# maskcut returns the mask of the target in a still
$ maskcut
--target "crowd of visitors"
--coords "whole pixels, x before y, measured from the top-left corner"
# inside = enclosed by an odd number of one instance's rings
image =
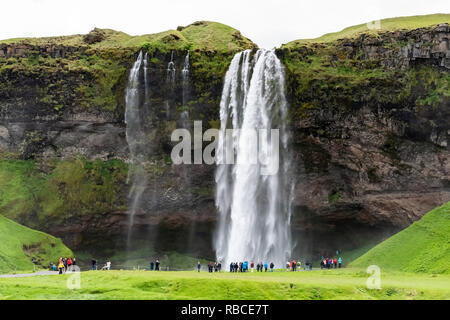
[[[62,258],[63,257],[59,258],[58,264],[54,264],[53,262],[50,263],[49,268],[54,271],[59,271],[59,274],[62,274],[66,272],[71,272],[77,264],[76,258],[66,258],[68,257]]]
[[[342,259],[341,257],[337,258],[335,256],[334,260],[331,256],[331,258],[324,258],[322,255],[321,264],[320,262],[321,269],[326,269],[341,268],[342,264]]]

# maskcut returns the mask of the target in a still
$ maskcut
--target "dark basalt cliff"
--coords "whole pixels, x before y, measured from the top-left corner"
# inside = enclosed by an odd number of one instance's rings
[[[72,249],[95,248],[122,249],[127,228],[127,196],[130,187],[126,178],[129,152],[125,137],[124,96],[128,73],[140,49],[149,53],[149,101],[144,113],[147,121],[145,133],[150,141],[146,169],[150,182],[135,220],[137,240],[150,239],[157,251],[178,251],[212,256],[212,236],[217,215],[214,203],[214,166],[203,165],[177,166],[170,163],[170,132],[183,124],[180,115],[187,109],[191,120],[202,120],[204,128],[217,127],[223,78],[234,52],[256,46],[235,30],[219,24],[200,22],[178,30],[145,37],[132,37],[109,30],[95,30],[86,36],[42,39],[38,41],[20,40],[0,43],[0,176],[0,213],[27,225],[61,237]],[[449,99],[450,69],[449,25],[442,25],[408,31],[384,32],[326,43],[291,43],[276,50],[286,69],[286,83],[290,112],[291,141],[295,154],[296,187],[292,223],[297,252],[308,253],[355,247],[380,239],[407,226],[431,209],[450,200],[450,165],[449,160],[450,112]],[[189,95],[184,104],[180,72],[188,49],[191,60]],[[166,82],[166,69],[173,50],[178,79],[173,87]],[[194,36],[198,30],[216,35],[217,42],[207,46]]]

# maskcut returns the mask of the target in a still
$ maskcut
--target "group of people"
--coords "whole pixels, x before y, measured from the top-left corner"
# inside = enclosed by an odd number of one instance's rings
[[[51,264],[50,262],[50,269],[54,271],[59,271],[59,274],[62,274],[68,271],[72,271],[75,265],[76,266],[77,265],[76,258],[66,258],[68,257],[62,258],[61,256],[57,265],[52,262]]]
[[[326,258],[322,257],[320,265],[321,265],[321,269],[326,269],[341,268],[342,264],[342,259],[341,257],[337,258],[335,256],[334,260],[333,258]]]
[[[222,267],[221,263],[219,262],[210,262],[207,267],[208,267],[208,272],[212,273],[213,272],[220,272]],[[199,273],[200,272],[201,266],[200,261],[198,261],[197,265],[197,269]]]
[[[159,271],[160,269],[160,264],[159,259],[156,259],[156,261],[151,261],[150,264],[150,271]]]
[[[230,266],[230,272],[246,272],[250,269],[251,272],[254,272],[255,267],[255,263],[253,261],[249,263],[246,261],[237,263],[231,263]],[[267,273],[269,266],[271,271],[272,273],[275,265],[272,261],[269,265],[267,261],[264,263],[260,262],[256,264],[256,271],[259,272],[263,272],[263,270]]]
[[[299,258],[296,262],[294,258],[292,261],[287,261],[286,264],[286,270],[289,271],[297,271],[297,268],[300,272],[302,263],[301,262]],[[309,262],[304,265],[309,268],[310,264],[311,265]]]
[[[105,264],[102,266],[100,270],[111,270],[111,263],[110,259],[107,259]],[[96,269],[97,271],[97,263],[96,259],[92,259],[91,262],[91,270],[95,271]]]
[[[232,272],[248,272],[250,269],[253,273],[255,268],[255,264],[253,261],[249,263],[248,261],[243,261],[245,262],[231,262],[229,266],[229,271]],[[273,272],[274,264],[272,261],[269,265],[267,261],[263,264],[262,262],[256,264],[256,271],[259,272],[263,272],[263,269],[266,273],[267,271],[270,266],[271,272]]]

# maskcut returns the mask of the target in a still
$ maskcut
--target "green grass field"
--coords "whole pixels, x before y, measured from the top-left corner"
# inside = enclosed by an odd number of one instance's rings
[[[71,274],[19,278],[0,278],[0,299],[149,299],[224,299],[228,300],[237,299],[305,299],[309,300],[338,299],[450,299],[450,275],[431,275],[400,273],[381,273],[381,289],[367,289],[366,284],[368,275],[361,269],[340,269],[334,270],[292,272],[280,271],[264,273],[232,273],[224,272],[212,274],[205,272],[198,273],[194,271],[170,272],[126,271],[90,271],[81,273],[80,289],[69,290],[65,285]]]
[[[450,274],[450,202],[449,202],[431,211],[407,228],[396,234],[373,248],[351,263],[351,266],[364,268],[370,265],[377,265],[384,269],[395,270],[407,272],[442,273]]]
[[[34,270],[34,264],[30,261],[33,257],[37,260],[39,265],[46,266],[51,262],[56,263],[59,257],[72,256],[72,252],[63,244],[61,240],[47,234],[28,228],[10,220],[0,215],[0,273],[5,273],[15,271],[27,271],[29,272]]]

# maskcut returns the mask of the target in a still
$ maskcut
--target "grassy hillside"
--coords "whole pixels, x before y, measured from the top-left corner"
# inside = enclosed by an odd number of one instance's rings
[[[369,29],[369,26],[372,26],[372,23],[366,23],[354,26],[348,27],[338,32],[329,33],[317,38],[311,39],[302,39],[293,41],[285,45],[287,47],[295,46],[296,44],[308,42],[330,42],[338,39],[347,38],[354,38],[363,33],[375,34],[379,32],[402,30],[409,30],[428,27],[444,23],[450,23],[450,14],[431,14],[429,15],[411,16],[403,17],[389,18],[380,20],[380,29]]]
[[[130,48],[136,50],[147,45],[162,50],[184,50],[188,49],[193,50],[232,51],[240,50],[243,47],[253,47],[254,45],[250,40],[242,36],[239,31],[229,26],[220,23],[207,21],[197,21],[185,27],[178,27],[177,30],[169,30],[153,34],[149,34],[134,36],[129,35],[125,33],[109,29],[95,29],[94,33],[101,34],[100,41],[92,43],[86,42],[86,35],[76,35],[52,37],[32,38],[16,38],[1,40],[0,43],[9,44],[21,43],[39,46],[48,45],[57,45],[83,47],[95,49],[122,48]]]
[[[0,212],[5,216],[20,222],[27,220],[27,226],[42,228],[49,220],[58,221],[73,214],[100,214],[121,208],[125,205],[123,199],[122,190],[126,176],[126,165],[119,160],[101,161],[88,161],[82,158],[62,162],[57,160],[51,161],[17,160],[16,159],[0,160],[0,208]]]
[[[450,276],[440,275],[434,277],[401,273],[383,273],[381,290],[367,289],[366,284],[368,275],[363,271],[358,270],[340,269],[308,272],[291,272],[279,271],[263,273],[232,273],[224,272],[211,274],[206,272],[197,273],[196,271],[182,272],[118,271],[91,271],[81,273],[81,289],[69,291],[66,286],[68,275],[45,276],[9,279],[0,279],[0,299],[140,299],[203,299],[207,300],[222,299],[252,299],[263,300],[278,299],[293,300],[297,299],[314,300],[345,299],[389,300],[404,299],[450,299]]]
[[[422,219],[373,248],[350,264],[350,266],[357,267],[366,267],[373,264],[382,268],[410,272],[441,273],[450,274],[450,201],[426,214]]]
[[[20,271],[29,271],[33,270],[33,264],[30,259],[35,258],[40,266],[46,266],[51,262],[56,263],[58,258],[64,256],[68,257],[73,255],[70,249],[65,246],[61,240],[44,233],[28,228],[10,220],[0,215],[0,273],[7,273],[15,270]]]

